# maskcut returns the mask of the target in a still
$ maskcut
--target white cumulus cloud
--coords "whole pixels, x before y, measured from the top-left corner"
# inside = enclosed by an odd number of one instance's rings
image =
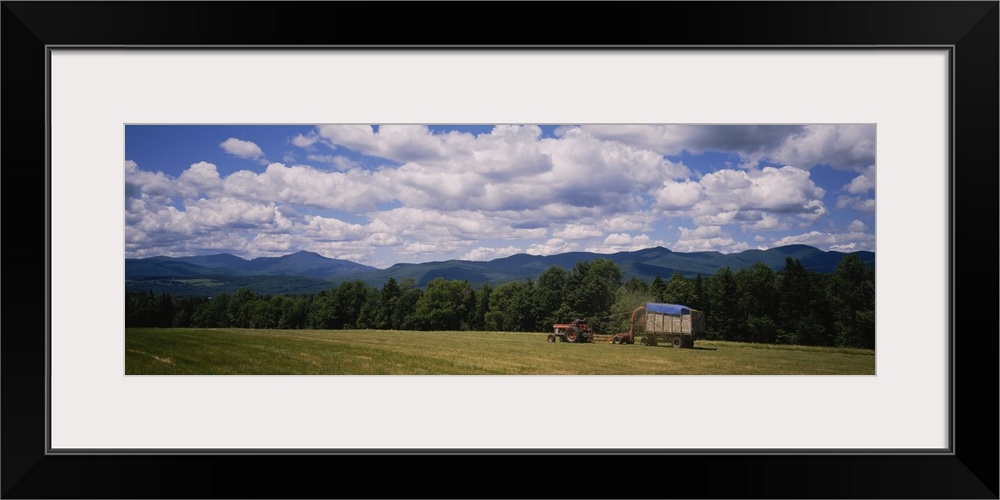
[[[370,210],[375,208],[377,203],[391,200],[392,196],[386,185],[388,181],[378,172],[371,172],[357,169],[346,172],[328,172],[304,165],[286,166],[279,163],[272,163],[260,175],[247,171],[236,172],[226,177],[223,184],[225,192],[231,196],[260,201],[272,200],[279,202],[325,208],[351,210]]]
[[[702,199],[702,186],[697,182],[688,181],[678,182],[668,180],[664,182],[662,186],[657,192],[657,202],[659,207],[669,210],[683,209],[691,207]]]
[[[594,210],[596,215],[606,216],[635,211],[637,207],[634,193],[652,192],[662,186],[665,180],[690,176],[690,171],[683,164],[671,162],[654,152],[612,141],[603,141],[580,131],[556,139],[543,137],[538,126],[496,126],[490,132],[477,135],[463,132],[433,133],[425,126],[390,125],[374,128],[368,125],[328,125],[318,127],[318,135],[329,143],[401,163],[397,166],[386,166],[378,171],[392,196],[408,207],[446,210],[527,211],[555,205],[564,205],[577,215],[583,210]],[[316,155],[314,161],[333,161],[329,155]],[[351,165],[340,165],[341,170]]]
[[[843,187],[844,190],[852,194],[859,195],[866,193],[875,189],[875,169],[874,164],[866,168],[861,174],[856,177],[848,184]]]
[[[774,241],[773,246],[780,246],[796,244],[806,244],[823,250],[827,250],[850,249],[846,251],[863,250],[874,250],[875,238],[873,234],[857,231],[852,231],[844,233],[838,233],[822,232],[813,230],[806,233],[784,237]]]
[[[733,170],[720,170],[706,175],[701,179],[701,183],[711,203],[713,209],[720,211],[735,210],[760,210],[784,213],[814,213],[817,207],[822,206],[823,189],[815,185],[809,177],[809,172],[793,167],[787,166],[780,168],[766,167],[760,170],[741,171]]]
[[[605,232],[623,232],[646,231],[650,230],[658,219],[656,215],[650,212],[635,212],[633,213],[607,216],[599,219],[595,224],[596,227]]]
[[[543,243],[534,244],[530,245],[526,252],[527,254],[545,256],[559,254],[576,250],[576,246],[560,238],[551,238]]]
[[[524,252],[514,245],[503,247],[478,247],[467,252],[458,258],[462,260],[479,261],[488,261],[513,255]]]
[[[127,198],[136,197],[144,195],[154,197],[162,197],[171,196],[176,192],[176,188],[170,178],[162,172],[152,172],[141,170],[136,162],[129,160],[124,163],[125,171],[125,192]]]
[[[246,159],[260,159],[264,153],[258,145],[250,141],[245,141],[235,138],[229,138],[220,144],[223,150],[230,155]]]
[[[192,165],[180,175],[178,183],[186,196],[196,196],[200,193],[207,193],[219,189],[222,185],[222,180],[215,164],[204,162],[199,162]]]
[[[650,236],[643,234],[633,236],[625,233],[617,233],[609,235],[603,240],[602,244],[589,246],[586,250],[590,252],[603,253],[612,253],[628,251],[633,251],[656,246],[666,246],[666,243],[660,240],[653,240]]]
[[[708,151],[730,152],[739,154],[752,166],[765,159],[808,170],[818,164],[826,164],[839,169],[857,169],[873,163],[875,155],[875,126],[871,124],[852,125],[736,125],[589,125],[580,127],[588,133],[604,140],[612,140],[654,151],[664,155],[675,155],[685,151],[698,154]],[[562,128],[560,132],[569,133],[573,128]]]
[[[859,169],[873,164],[875,159],[876,129],[875,124],[860,124],[856,125],[807,125],[802,133],[790,136],[782,145],[768,155],[772,160],[806,169],[822,164],[828,165],[841,170]]]
[[[307,135],[297,134],[292,140],[292,144],[298,147],[304,148],[308,148],[314,144],[320,137],[314,133]]]
[[[184,218],[190,221],[199,228],[204,229],[237,228],[250,228],[273,223],[277,214],[275,204],[271,202],[263,203],[243,200],[234,198],[219,197],[195,200],[185,204]]]
[[[678,226],[679,237],[676,243],[670,248],[675,251],[683,252],[718,251],[724,253],[730,253],[739,252],[750,248],[746,242],[741,242],[734,239],[729,235],[723,232],[721,226],[699,226],[692,229]]]
[[[759,217],[756,221],[743,223],[742,228],[745,231],[776,231],[785,230],[791,228],[790,224],[784,221],[780,217],[769,213],[751,212],[746,213],[754,217]]]
[[[875,198],[865,198],[857,196],[839,196],[836,203],[836,208],[850,208],[862,212],[874,213],[876,207]]]
[[[252,253],[257,254],[266,253],[287,254],[299,249],[294,238],[288,234],[270,234],[262,233],[255,236],[248,246],[248,250]]]
[[[376,156],[402,162],[441,159],[445,158],[445,146],[449,141],[448,135],[433,135],[425,125],[384,125],[379,127],[377,133],[371,125],[323,125],[318,128],[318,135],[326,141],[328,145],[346,147],[371,156]],[[451,137],[469,136],[469,134],[455,134]]]
[[[596,229],[592,227],[581,224],[567,224],[562,228],[553,232],[553,236],[563,239],[575,240],[599,237],[603,235],[602,231]]]
[[[610,252],[664,245],[662,230],[677,228],[679,236],[672,248],[679,251],[716,250],[728,252],[749,248],[733,234],[759,245],[771,240],[756,233],[782,231],[799,226],[804,241],[815,223],[834,210],[875,211],[874,125],[774,126],[591,125],[560,127],[552,137],[537,126],[502,125],[476,132],[458,131],[444,132],[417,125],[323,125],[308,133],[281,136],[297,148],[284,153],[285,163],[269,163],[263,150],[255,142],[224,136],[210,139],[228,154],[265,164],[234,172],[203,160],[165,173],[144,171],[133,160],[125,163],[125,210],[127,255],[138,255],[156,247],[163,255],[192,248],[223,249],[244,255],[268,255],[305,248],[328,255],[372,258],[377,248],[380,259],[422,255],[484,259],[521,251],[542,256],[582,249]],[[856,172],[835,185],[818,185],[829,177],[809,175],[817,164]],[[692,156],[714,150],[727,155],[685,161],[703,170],[696,172],[670,155],[685,151]],[[862,213],[836,225],[852,234],[866,234]],[[829,248],[865,248],[866,241],[837,239],[824,243]],[[835,209],[823,203],[829,188],[837,193]],[[293,163],[296,155],[312,165]],[[761,166],[778,162],[785,167]]]

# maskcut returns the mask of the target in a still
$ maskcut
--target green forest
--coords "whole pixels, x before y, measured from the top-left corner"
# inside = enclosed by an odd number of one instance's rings
[[[552,265],[535,279],[474,287],[466,281],[435,279],[421,289],[409,280],[398,282],[392,277],[379,288],[356,281],[346,282],[315,294],[289,295],[263,295],[246,288],[209,297],[178,297],[146,291],[128,291],[125,295],[125,327],[296,329],[352,329],[550,332],[553,324],[584,317],[597,333],[627,332],[632,310],[648,302],[674,303],[705,311],[707,323],[706,339],[756,343],[875,348],[875,272],[855,255],[847,255],[831,274],[808,271],[797,259],[787,258],[783,268],[776,271],[761,262],[733,273],[728,266],[709,276],[689,278],[677,273],[665,279],[658,276],[648,282],[638,278],[625,279],[619,266],[606,258],[578,262],[570,269]]]

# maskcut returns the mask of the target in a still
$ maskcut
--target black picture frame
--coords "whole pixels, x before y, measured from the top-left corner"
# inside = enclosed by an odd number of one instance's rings
[[[1000,2],[730,2],[555,3],[554,11],[572,10],[572,17],[543,15],[537,4],[235,2],[2,2],[3,126],[7,238],[2,251],[8,264],[38,273],[8,280],[2,335],[2,497],[7,498],[280,498],[333,497],[685,498],[998,498],[997,317],[990,305],[997,296],[996,248],[998,165],[998,58]],[[187,454],[50,455],[46,452],[47,286],[49,281],[47,200],[47,46],[211,46],[231,48],[273,46],[562,46],[580,47],[661,46],[714,47],[951,47],[953,88],[950,238],[952,334],[952,451],[944,454],[749,454],[607,455],[514,453],[309,455]],[[985,313],[973,305],[982,298],[988,306]]]

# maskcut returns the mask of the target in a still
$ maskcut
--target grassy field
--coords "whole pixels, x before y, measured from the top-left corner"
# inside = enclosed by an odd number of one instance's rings
[[[671,374],[758,375],[825,375],[834,374],[875,375],[875,354],[873,350],[698,341],[693,349],[678,349],[668,346],[614,345],[602,342],[586,344],[548,343],[543,333],[367,331],[128,328],[125,332],[125,374],[225,374],[248,375],[309,374],[335,375],[504,374],[553,375],[557,374],[626,375]]]

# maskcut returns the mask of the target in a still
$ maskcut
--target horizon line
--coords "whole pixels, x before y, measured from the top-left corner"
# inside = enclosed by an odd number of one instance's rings
[[[752,251],[767,251],[791,247],[807,247],[825,253],[834,253],[849,254],[862,252],[875,253],[875,250],[856,250],[850,251],[824,250],[808,244],[789,244],[763,249],[759,248],[749,249],[728,253],[717,250],[701,250],[689,252],[676,251],[661,245],[632,250],[607,253],[584,251],[572,251],[546,255],[521,252],[488,260],[449,259],[443,260],[433,260],[418,262],[396,262],[384,268],[380,268],[348,259],[336,257],[329,257],[315,251],[303,249],[279,255],[271,255],[247,258],[228,252],[185,255],[156,255],[145,257],[125,257],[125,260],[137,260],[159,258],[170,258],[174,259],[196,257],[209,257],[223,255],[228,255],[248,262],[262,258],[280,258],[302,253],[315,254],[325,259],[345,261],[378,269],[387,269],[397,265],[413,265],[450,262],[481,262],[486,263],[518,256],[541,257],[551,257],[570,254],[615,255],[641,252],[660,249],[679,254],[714,253],[725,255],[735,255]]]

